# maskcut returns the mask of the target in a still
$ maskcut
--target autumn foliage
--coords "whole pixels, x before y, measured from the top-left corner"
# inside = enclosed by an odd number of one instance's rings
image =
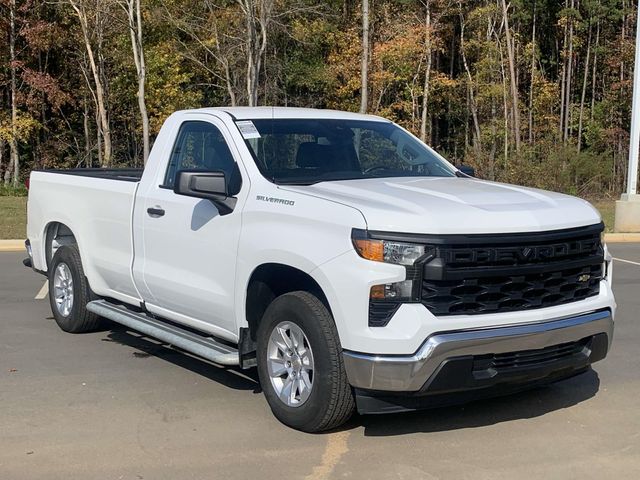
[[[352,0],[141,0],[71,0],[56,2],[37,0],[0,0],[0,181],[20,183],[32,168],[144,165],[143,109],[147,114],[151,144],[166,116],[178,109],[208,106],[257,104],[318,107],[357,111],[361,108],[362,4]],[[615,196],[624,186],[628,148],[635,31],[636,2],[628,0],[373,0],[369,1],[369,53],[367,65],[367,112],[387,117],[404,126],[456,163],[474,165],[480,177],[593,196]],[[136,8],[140,13],[140,26],[136,22]]]

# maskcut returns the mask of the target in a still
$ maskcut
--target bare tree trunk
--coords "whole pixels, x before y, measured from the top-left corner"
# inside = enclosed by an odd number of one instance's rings
[[[274,4],[274,0],[261,0],[260,5],[259,23],[260,29],[260,41],[257,59],[255,90],[255,100],[257,105],[258,95],[258,79],[263,63],[266,63],[266,53],[268,41],[268,26],[271,20],[271,17]],[[265,66],[265,72],[266,70],[266,64]]]
[[[0,137],[0,173],[2,173],[3,169],[3,160],[5,148],[5,142],[4,138]],[[9,167],[9,163],[6,168],[8,171]],[[0,179],[3,179],[3,176],[0,176]]]
[[[588,35],[587,45],[587,49],[585,61],[583,81],[579,114],[578,137],[577,149],[580,153],[582,142],[583,116],[584,110],[584,106],[586,94],[588,77],[589,73],[589,65],[591,50],[592,28],[591,22],[589,22]]]
[[[92,162],[91,143],[90,138],[89,115],[89,111],[87,99],[85,94],[83,97],[83,123],[85,150],[84,159],[84,163],[87,168],[92,168]]]
[[[528,111],[528,132],[529,136],[528,138],[529,144],[533,144],[533,103],[534,95],[536,60],[536,13],[536,1],[534,0],[533,7],[533,14],[532,37],[531,43],[532,45],[531,59],[530,76],[530,86]]]
[[[425,46],[426,62],[423,89],[421,119],[420,134],[420,139],[424,142],[426,141],[428,113],[427,113],[429,93],[430,78],[432,62],[431,41],[431,9],[430,0],[426,0],[426,16],[425,21],[426,37]]]
[[[214,34],[217,54],[219,59],[222,64],[224,70],[225,78],[226,89],[230,99],[231,106],[236,106],[237,104],[235,92],[233,88],[233,84],[228,59],[222,55],[218,33],[217,24],[214,24]]]
[[[568,28],[565,21],[564,28],[564,34],[562,52],[562,60],[561,83],[560,115],[559,130],[559,135],[564,141],[563,128],[564,124],[565,108],[566,82],[567,59],[566,48],[567,48]],[[564,6],[565,10],[568,8],[568,0],[565,0]]]
[[[477,111],[477,107],[473,90],[473,79],[469,68],[464,49],[464,39],[465,21],[462,12],[462,6],[460,1],[459,3],[460,19],[461,26],[460,37],[460,50],[464,68],[467,75],[468,83],[468,89],[471,113],[474,127],[475,136],[474,147],[475,145],[476,155],[479,157],[481,150],[481,135]]]
[[[503,102],[504,124],[504,164],[505,170],[508,165],[509,141],[509,132],[508,99],[506,74],[504,64],[504,57],[501,44],[499,44],[500,64],[503,87]]]
[[[573,59],[573,36],[574,30],[573,13],[569,25],[569,37],[568,35],[569,48],[567,61],[565,101],[565,106],[564,110],[565,114],[564,118],[563,135],[563,142],[566,143],[569,138],[569,123],[571,103],[571,91]],[[571,0],[571,8],[573,12],[575,5],[575,0]]]
[[[515,63],[515,45],[510,30],[506,0],[502,0],[502,7],[504,19],[507,48],[508,61],[509,65],[511,90],[513,119],[513,130],[516,152],[520,152],[520,123],[519,100]]]
[[[87,14],[84,5],[75,0],[69,0],[71,5],[79,19],[83,35],[85,46],[95,85],[95,91],[98,109],[99,129],[103,142],[103,151],[101,161],[101,167],[109,167],[111,164],[112,151],[111,136],[107,108],[105,98],[105,92],[102,77],[95,59],[93,48],[91,44]]]
[[[5,184],[8,184],[7,172],[13,173],[13,183],[14,187],[18,185],[20,169],[17,138],[18,134],[17,127],[17,116],[16,91],[17,87],[16,78],[15,34],[15,23],[16,1],[11,0],[10,5],[10,52],[11,98],[11,126],[10,149],[10,159],[9,163],[10,167],[5,172]]]
[[[102,131],[100,125],[100,119],[98,114],[96,111],[96,123],[97,127],[96,130],[96,143],[98,154],[98,165],[104,165],[104,159],[103,161],[104,152],[102,146]]]
[[[492,139],[491,146],[489,154],[489,180],[494,181],[495,179],[495,161],[497,146],[496,138],[497,136],[497,131],[495,118],[496,114],[496,109],[495,100],[492,95],[491,104],[491,112],[492,116],[491,127]]]
[[[361,70],[361,96],[360,113],[366,113],[368,101],[368,75],[369,53],[369,0],[362,0],[362,47]]]
[[[146,106],[145,97],[146,69],[143,44],[143,36],[140,0],[127,0],[127,4],[124,8],[127,14],[134,61],[137,75],[138,85],[137,99],[141,117],[143,141],[143,163],[146,165],[150,150],[149,127],[149,120]]]
[[[248,106],[255,106],[257,102],[254,94],[255,90],[255,85],[257,82],[257,75],[255,70],[254,51],[254,47],[256,34],[255,29],[255,25],[253,21],[253,6],[252,2],[247,2],[247,6],[248,10],[246,16],[246,23],[247,27],[246,34],[246,41],[248,54],[247,55],[247,77],[246,81],[247,101]]]
[[[247,102],[248,106],[256,106],[258,103],[258,82],[263,60],[267,46],[268,32],[268,27],[271,20],[274,0],[236,0],[240,6],[245,17],[246,30],[245,43],[247,54],[246,80]]]
[[[600,17],[598,17],[596,31],[596,41],[595,39],[592,73],[591,98],[591,105],[590,118],[593,119],[596,94],[595,96],[597,73],[597,58],[599,45],[600,35]],[[598,6],[600,5],[598,2]]]

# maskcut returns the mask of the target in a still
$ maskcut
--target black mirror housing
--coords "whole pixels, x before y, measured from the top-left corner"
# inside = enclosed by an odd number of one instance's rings
[[[221,214],[226,214],[231,212],[235,206],[236,199],[229,196],[226,177],[223,171],[182,170],[181,170],[177,172],[174,187],[175,194],[211,200],[219,209]]]
[[[461,164],[456,166],[460,172],[461,172],[466,175],[471,177],[475,177],[475,169],[472,167],[468,165]]]

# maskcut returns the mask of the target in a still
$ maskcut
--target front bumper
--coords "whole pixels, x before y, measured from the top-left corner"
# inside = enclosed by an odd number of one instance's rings
[[[522,385],[537,383],[546,378],[552,380],[567,377],[583,371],[589,365],[605,357],[610,346],[614,327],[612,315],[609,308],[589,313],[545,322],[479,329],[437,333],[429,337],[413,355],[375,355],[344,351],[343,356],[349,382],[357,391],[393,393],[409,393],[425,395],[484,389],[507,383]]]

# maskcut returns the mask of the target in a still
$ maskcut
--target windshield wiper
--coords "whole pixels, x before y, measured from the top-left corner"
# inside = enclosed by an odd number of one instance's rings
[[[312,185],[327,181],[334,181],[351,180],[367,178],[362,173],[358,172],[357,174],[349,175],[340,174],[339,172],[328,172],[317,176],[308,178],[308,177],[300,178],[302,177],[286,178],[276,178],[275,181],[277,184],[296,185]]]

